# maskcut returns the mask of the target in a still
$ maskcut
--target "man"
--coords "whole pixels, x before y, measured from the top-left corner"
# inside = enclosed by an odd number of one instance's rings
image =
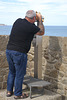
[[[27,58],[27,54],[30,49],[31,43],[32,40],[35,34],[39,35],[43,35],[44,33],[44,27],[42,21],[42,17],[40,13],[35,14],[37,13],[33,10],[28,10],[26,13],[26,15],[24,19],[22,19],[20,18],[15,21],[13,25],[9,39],[9,41],[7,45],[6,55],[9,66],[9,72],[7,82],[7,97],[11,96],[13,93],[13,85],[15,88],[14,93],[15,97],[13,98],[17,99],[21,99],[24,98],[28,96],[27,94],[22,93],[22,87],[24,76],[26,73]],[[37,27],[34,23],[37,19],[38,26]]]

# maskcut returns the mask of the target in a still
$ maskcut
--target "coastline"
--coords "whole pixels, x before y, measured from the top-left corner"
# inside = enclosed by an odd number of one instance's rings
[[[0,24],[0,26],[7,26],[4,24]]]

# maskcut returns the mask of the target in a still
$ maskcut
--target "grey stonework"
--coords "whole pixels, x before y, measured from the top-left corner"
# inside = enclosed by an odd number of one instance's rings
[[[42,73],[42,77],[43,79],[48,81],[52,83],[50,87],[46,87],[49,89],[53,91],[61,94],[62,95],[67,96],[67,37],[53,37],[43,36],[42,39],[42,70],[43,68]]]
[[[61,94],[62,96],[67,97],[67,37],[61,37],[43,36],[42,39],[42,79],[48,81],[52,83],[51,86],[46,87],[50,90]],[[1,34],[0,39],[0,89],[2,89],[6,88],[8,72],[9,71],[8,67],[8,63],[7,63],[5,51],[6,51],[6,47],[9,37],[9,36],[4,35],[3,37]],[[36,45],[31,44],[31,48],[28,54],[27,70],[27,75],[30,75],[34,77],[34,46]]]
[[[5,89],[6,87],[7,80],[8,72],[8,64],[6,58],[6,52],[5,54],[6,50],[6,46],[9,38],[9,36],[3,35],[5,36],[1,35],[0,36],[0,89]]]

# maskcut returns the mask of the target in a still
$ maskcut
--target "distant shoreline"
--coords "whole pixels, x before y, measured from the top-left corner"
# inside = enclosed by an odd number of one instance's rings
[[[7,26],[4,24],[0,24],[0,26]]]

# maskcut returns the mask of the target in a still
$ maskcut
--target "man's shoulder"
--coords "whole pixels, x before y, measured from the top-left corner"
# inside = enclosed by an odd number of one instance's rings
[[[18,24],[23,22],[25,20],[21,18],[19,18],[15,20],[14,24]]]
[[[16,19],[16,21],[20,21],[24,19],[21,18],[17,18],[19,19]]]

